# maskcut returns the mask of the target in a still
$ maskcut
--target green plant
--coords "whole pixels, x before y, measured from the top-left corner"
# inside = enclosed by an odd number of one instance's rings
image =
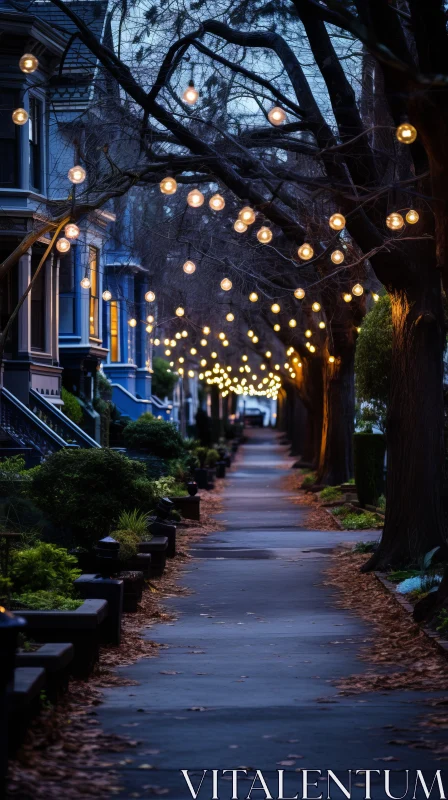
[[[386,448],[386,440],[382,434],[366,433],[356,433],[353,438],[354,450],[354,464],[355,480],[358,497],[361,506],[372,505],[376,506],[379,498],[383,492],[384,482],[384,463]]]
[[[184,487],[176,482],[175,478],[171,476],[167,476],[151,482],[151,489],[154,506],[162,497],[178,496],[184,494]]]
[[[419,575],[419,571],[411,569],[406,570],[405,568],[401,570],[397,570],[390,572],[387,576],[390,581],[395,583],[399,583],[410,578],[415,577]]]
[[[0,598],[4,598],[8,596],[12,588],[12,580],[8,577],[0,575]]]
[[[111,535],[114,539],[120,543],[119,556],[120,561],[125,562],[137,555],[139,541],[146,538],[146,528],[142,536],[137,535],[134,530],[118,529],[113,531]]]
[[[25,460],[23,456],[19,455],[3,458],[0,462],[0,475],[11,474],[16,475],[25,472]]]
[[[341,491],[339,486],[328,486],[323,489],[319,494],[319,499],[324,502],[330,502],[342,500],[342,496]]]
[[[367,403],[370,407],[370,425],[377,425],[380,429],[384,429],[389,392],[392,358],[392,319],[390,297],[384,294],[374,305],[372,309],[364,318],[357,341],[355,359],[355,378],[357,399],[362,403]]]
[[[384,494],[382,494],[378,499],[377,504],[377,508],[384,512],[386,509],[386,499]]]
[[[151,507],[151,484],[146,477],[144,464],[130,459],[118,452],[107,449],[80,449],[62,450],[49,456],[33,478],[32,491],[36,503],[54,524],[72,532],[76,544],[91,546],[110,531],[111,526],[115,526],[122,511],[138,508],[149,511]]]
[[[77,567],[77,559],[68,553],[66,549],[58,547],[52,544],[41,542],[37,546],[13,552],[11,575],[14,591],[19,593],[23,590],[33,592],[41,590],[51,590],[69,597],[73,592],[73,581],[82,573]]]
[[[344,505],[333,510],[332,513],[340,519],[345,529],[350,530],[359,530],[372,529],[382,527],[383,521],[375,512],[358,511],[349,506]]]
[[[147,450],[153,455],[166,459],[178,458],[183,454],[184,450],[183,440],[181,435],[177,429],[171,422],[155,419],[144,413],[140,418],[135,421],[128,424],[123,432],[123,436],[126,446],[131,449],[140,450]]]
[[[206,460],[206,466],[209,468],[214,468],[219,460],[220,459],[219,452],[215,449],[213,448],[208,450]]]
[[[195,454],[199,462],[199,465],[202,470],[205,467],[208,453],[208,448],[203,446],[199,447],[196,447]]]
[[[376,544],[371,542],[358,541],[353,549],[353,553],[363,554],[370,553],[374,551]]]
[[[13,594],[12,601],[26,607],[31,610],[68,610],[66,611],[76,610],[82,604],[83,600],[68,597],[55,591],[44,590],[38,591],[29,591],[14,595]]]
[[[303,480],[301,486],[301,488],[305,488],[310,487],[314,485],[316,481],[316,473],[314,472],[310,472],[308,471]]]
[[[64,404],[61,410],[66,416],[77,425],[81,425],[83,418],[82,408],[75,395],[63,387],[62,386],[61,395]]]
[[[152,393],[163,400],[166,397],[171,398],[172,396],[174,387],[178,380],[177,374],[171,370],[167,361],[160,357],[154,357],[152,365],[153,372],[152,377]]]
[[[148,519],[147,514],[136,509],[132,511],[124,511],[119,515],[118,524],[119,529],[131,531],[137,536],[141,538],[145,535],[148,523]]]

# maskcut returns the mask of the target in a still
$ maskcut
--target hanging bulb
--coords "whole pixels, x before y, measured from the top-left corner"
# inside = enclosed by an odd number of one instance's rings
[[[86,177],[86,172],[84,168],[79,165],[72,167],[68,172],[68,178],[70,182],[77,185],[83,183]]]
[[[344,293],[343,296],[344,301],[347,303],[349,303],[352,299],[352,295],[349,293]]]
[[[257,233],[257,238],[260,243],[265,244],[269,243],[272,240],[273,236],[272,232],[269,227],[264,226],[262,227],[261,227]]]
[[[79,236],[80,232],[79,228],[76,224],[72,223],[68,223],[65,227],[64,231],[65,235],[68,239],[75,239]]]
[[[153,326],[150,324],[148,324],[145,329],[147,333],[151,333],[153,330]]]
[[[154,321],[154,316],[150,315],[148,315],[147,318],[146,317],[148,323],[153,323]]]
[[[242,233],[246,231],[248,226],[243,222],[239,219],[237,219],[234,224],[234,230],[239,233]]]
[[[309,329],[308,328],[305,332],[305,337],[310,338],[312,335],[312,331]]]
[[[135,328],[137,325],[137,320],[134,318],[130,318],[128,321],[128,323],[131,328]]]
[[[225,278],[221,281],[220,286],[223,291],[230,291],[232,288],[232,282],[229,278]]]
[[[185,312],[183,307],[180,307],[176,308],[175,314],[180,317],[184,316],[184,314]]]
[[[273,107],[268,113],[268,118],[272,125],[278,126],[282,124],[286,120],[287,116],[285,111],[280,107]]]
[[[396,130],[396,136],[398,140],[402,143],[407,144],[411,144],[416,140],[417,136],[417,130],[411,123],[406,122],[399,125]]]
[[[305,290],[302,288],[297,288],[294,292],[294,296],[298,299],[303,299],[305,296]]]
[[[85,289],[90,289],[91,285],[91,282],[89,277],[86,273],[85,275],[80,282],[81,287]]]
[[[197,189],[193,189],[188,193],[187,198],[187,202],[190,207],[197,208],[203,205],[204,201],[204,195]]]
[[[403,218],[401,214],[397,212],[393,212],[387,216],[386,223],[387,227],[392,230],[399,230],[404,227],[404,222]]]
[[[249,206],[244,206],[240,211],[238,217],[240,221],[247,225],[254,224],[256,217],[255,211]]]
[[[168,176],[163,178],[159,185],[161,193],[168,195],[173,195],[177,190],[177,183],[174,177]]]
[[[276,332],[280,331],[281,327],[280,324],[277,323],[273,326],[273,330]]]
[[[56,244],[56,248],[59,252],[64,254],[68,252],[70,249],[70,242],[65,238],[63,237],[58,240]]]
[[[156,297],[155,293],[151,290],[150,290],[146,292],[144,296],[145,297],[145,301],[149,303],[154,302]]]
[[[22,72],[29,74],[35,72],[39,65],[38,59],[34,54],[26,53],[20,58],[19,62],[19,66]]]
[[[297,252],[298,252],[298,256],[303,260],[308,260],[312,258],[314,254],[314,251],[310,244],[306,243],[303,243],[299,248]]]
[[[271,311],[276,314],[280,312],[281,309],[279,304],[278,303],[274,303],[271,307]]]
[[[210,332],[210,327],[206,326],[203,329],[204,336],[205,335],[209,335],[211,331]]]
[[[226,319],[229,323],[230,322],[234,321],[234,314],[230,312],[226,315]]]
[[[338,264],[342,263],[344,260],[344,253],[340,250],[336,250],[331,253],[331,259],[333,263]]]
[[[345,227],[346,221],[345,217],[340,213],[335,213],[330,217],[329,222],[330,227],[334,230],[340,231]]]
[[[28,116],[29,118],[28,112],[22,108],[18,108],[13,111],[12,115],[12,119],[15,124],[20,126],[25,125],[28,120]]]
[[[185,330],[184,329],[181,333],[181,337],[184,338],[188,337],[188,332]]]
[[[251,338],[254,336],[254,332],[251,330],[250,329],[247,333],[247,335],[250,339]]]
[[[225,208],[225,201],[224,199],[221,195],[217,193],[211,197],[209,201],[209,205],[212,210],[219,211]]]
[[[294,319],[290,319],[288,323],[291,328],[295,328],[297,325],[297,321]]]
[[[310,352],[314,353],[316,351],[316,347],[314,345],[310,345],[311,346],[309,348]]]
[[[258,301],[258,294],[255,292],[251,292],[249,295],[249,300],[254,303]]]
[[[325,329],[326,326],[324,321],[320,321],[319,324],[319,328],[321,329]]]
[[[191,80],[188,86],[183,93],[182,97],[183,101],[190,105],[194,105],[197,101],[199,97],[199,94],[194,85],[193,79]]]
[[[227,337],[226,336],[224,332],[220,332],[218,335],[218,337],[219,339],[223,340]]]
[[[112,297],[112,292],[111,294],[110,290],[106,289],[102,294],[102,297],[105,302],[106,302],[110,301]]]
[[[196,271],[196,266],[194,262],[190,260],[187,260],[183,265],[183,271],[187,274],[192,274]]]
[[[328,359],[329,363],[334,363],[335,361],[335,357],[330,355]]]
[[[364,290],[361,284],[358,283],[354,285],[352,289],[352,294],[358,297],[362,295],[364,291]]]
[[[378,302],[379,301],[379,297],[381,297],[376,293],[372,293],[372,297],[374,301],[374,302]]]
[[[313,302],[312,306],[312,310],[315,312],[316,312],[320,311],[321,307],[320,303],[316,302]]]
[[[417,223],[419,219],[419,215],[417,211],[413,209],[411,209],[407,212],[406,216],[406,220],[409,224],[413,224]]]

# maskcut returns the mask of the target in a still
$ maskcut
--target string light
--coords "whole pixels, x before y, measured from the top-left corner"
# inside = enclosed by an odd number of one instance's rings
[[[225,208],[225,201],[224,199],[221,195],[217,193],[211,197],[209,201],[209,205],[212,210],[219,211]]]
[[[66,238],[62,237],[57,241],[56,245],[56,249],[63,254],[68,252],[69,251],[71,246],[70,243]]]
[[[297,321],[293,318],[294,319],[290,319],[288,324],[291,328],[295,328],[297,325]]]
[[[188,86],[183,93],[182,97],[183,101],[190,105],[195,105],[199,97],[199,94],[194,85],[194,83],[191,79]]]
[[[86,172],[84,168],[79,165],[74,165],[68,172],[68,178],[70,182],[76,185],[83,183],[86,178]]]
[[[159,185],[161,193],[168,195],[173,195],[177,190],[177,183],[175,179],[171,176],[167,176],[163,178]]]
[[[111,294],[110,290],[106,289],[102,294],[102,297],[105,302],[106,302],[110,301],[112,297],[112,292]]]
[[[335,361],[335,357],[330,355],[328,359],[329,363],[334,363]]]
[[[196,266],[194,262],[190,260],[187,260],[183,265],[183,271],[187,274],[193,274],[196,270]]]
[[[18,108],[13,111],[12,115],[12,119],[15,124],[21,126],[25,124],[28,120],[28,114],[26,110],[22,108]]]
[[[276,314],[280,312],[281,309],[279,304],[278,303],[274,303],[271,307],[271,311]]]
[[[145,327],[147,333],[151,333],[153,330],[153,326],[149,324]]]
[[[326,326],[324,321],[320,321],[319,324],[319,328],[321,329],[325,329]]]
[[[206,326],[203,329],[204,336],[205,335],[209,335],[211,331],[210,332],[210,327]]]
[[[255,211],[249,206],[244,206],[240,211],[238,216],[239,220],[245,224],[246,226],[254,223],[256,218]]]
[[[331,259],[333,263],[338,264],[342,263],[344,260],[344,253],[340,250],[336,250],[331,253]]]
[[[259,339],[258,336],[254,335],[252,340],[254,344],[258,343]]]
[[[358,297],[362,295],[364,291],[364,290],[361,284],[358,283],[354,285],[352,289],[352,294]]]
[[[346,221],[345,217],[340,213],[335,213],[330,217],[329,222],[330,227],[334,230],[339,231],[345,227]]]
[[[312,335],[312,331],[309,329],[308,328],[305,332],[305,337],[310,338]]]
[[[242,233],[246,231],[248,226],[242,221],[239,219],[237,219],[234,224],[234,230],[239,233]]]
[[[287,116],[285,111],[280,107],[274,106],[268,113],[268,118],[271,123],[275,126],[279,126],[286,120]]]
[[[70,223],[65,226],[64,230],[65,236],[69,239],[75,239],[79,236],[80,232],[80,231],[79,227],[75,224],[74,223]]]
[[[147,322],[149,323],[153,323],[154,321],[154,316],[150,315],[148,315],[147,318]]]
[[[246,362],[248,360],[248,356],[247,355],[243,355],[242,358],[242,360]]]
[[[230,322],[234,321],[234,314],[230,312],[226,315],[226,319],[229,323]]]
[[[194,376],[194,372],[193,370],[189,370],[188,372],[188,376],[191,378],[195,377]]]
[[[220,286],[223,291],[230,291],[232,288],[232,281],[228,278],[226,277],[221,281]]]
[[[258,294],[255,292],[251,292],[249,295],[249,300],[254,303],[258,301]]]
[[[196,355],[197,353],[197,349],[194,347],[193,346],[190,350],[190,354],[192,355]]]
[[[89,277],[86,273],[82,279],[81,278],[80,284],[82,288],[86,289],[90,289],[91,285],[91,282]]]
[[[204,195],[197,189],[193,189],[188,193],[187,198],[187,202],[190,207],[197,208],[203,205],[204,201]]]
[[[308,260],[312,258],[314,254],[314,251],[310,244],[306,243],[303,243],[299,248],[297,252],[300,259],[304,260]]]
[[[406,216],[406,220],[409,224],[413,224],[417,223],[419,219],[419,215],[417,211],[413,209],[411,209],[407,212]]]
[[[272,355],[271,350],[270,352],[269,350],[265,352],[265,357],[269,359]]]
[[[200,360],[200,365],[203,367],[205,367],[207,363],[207,360],[204,358]]]
[[[378,302],[379,300],[379,295],[376,293],[372,293],[372,297],[374,301],[374,302]]]
[[[343,296],[344,301],[347,303],[349,303],[352,299],[352,295],[349,293],[344,293]]]
[[[401,214],[397,212],[393,212],[387,216],[386,223],[387,227],[392,230],[400,230],[404,225],[404,220]]]
[[[250,329],[247,333],[247,335],[249,338],[253,338],[254,334],[255,333],[251,330]]]
[[[177,307],[175,313],[178,317],[183,317],[185,312],[183,307]]]
[[[145,297],[145,301],[149,303],[154,302],[156,297],[155,293],[151,290],[150,290],[146,292],[144,296]]]
[[[311,346],[309,348],[310,352],[314,353],[316,351],[316,347],[314,345],[310,345]]]
[[[411,144],[416,140],[417,136],[417,130],[411,123],[406,122],[399,125],[396,129],[396,136],[398,140],[402,143],[407,144]]]
[[[273,330],[276,332],[280,331],[281,327],[280,324],[276,323],[275,325],[274,323]]]
[[[224,340],[223,341],[223,346],[227,347],[229,345],[229,341],[226,339]]]
[[[258,230],[257,234],[257,238],[260,243],[265,244],[269,243],[272,240],[273,236],[272,232],[269,227],[263,226]]]
[[[128,321],[129,326],[132,328],[136,327],[137,323],[137,320],[134,318],[130,318]]]
[[[315,313],[316,312],[320,311],[321,307],[320,303],[316,301],[312,303],[312,309]]]
[[[39,65],[38,59],[34,54],[26,53],[20,58],[19,62],[19,66],[22,72],[29,74],[35,72]]]
[[[188,332],[185,330],[184,329],[181,333],[182,338],[184,338],[188,337]]]
[[[223,340],[227,337],[226,336],[224,332],[220,332],[218,335],[218,337],[219,339]]]
[[[200,345],[204,347],[207,346],[208,343],[206,339],[201,339],[200,344]]]
[[[298,299],[303,299],[305,296],[305,290],[302,288],[297,288],[294,292],[294,296]]]

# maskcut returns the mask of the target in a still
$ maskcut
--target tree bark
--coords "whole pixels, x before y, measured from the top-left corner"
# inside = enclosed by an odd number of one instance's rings
[[[344,350],[340,358],[336,358],[335,362],[331,364],[327,361],[323,362],[324,400],[321,446],[316,480],[317,484],[336,485],[349,481],[353,474],[353,443],[355,402],[354,381],[354,346]]]

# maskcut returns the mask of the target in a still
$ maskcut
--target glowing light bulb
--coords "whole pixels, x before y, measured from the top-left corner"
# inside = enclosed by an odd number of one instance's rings
[[[28,120],[28,114],[26,110],[22,108],[18,108],[13,111],[12,115],[12,119],[15,124],[21,126],[25,124]]]
[[[246,362],[248,360],[248,356],[247,355],[243,355],[242,358],[242,360]]]
[[[174,177],[168,176],[164,177],[159,185],[161,193],[168,195],[173,195],[177,190],[177,183]]]
[[[334,230],[340,231],[345,227],[346,221],[345,217],[340,213],[335,213],[330,217],[329,222],[330,227]]]
[[[267,350],[265,354],[266,358],[270,358],[272,354],[271,351]]]
[[[175,313],[178,317],[183,317],[185,312],[183,307],[177,307]]]
[[[187,260],[183,265],[183,271],[187,274],[192,274],[196,271],[196,266],[194,262],[190,260]]]
[[[187,197],[187,201],[188,205],[194,208],[197,208],[203,205],[204,201],[204,195],[197,189],[193,189],[188,193]]]
[[[404,225],[404,220],[401,214],[397,212],[392,212],[394,213],[389,214],[386,220],[386,224],[389,229],[394,230],[400,230]]]
[[[349,293],[344,293],[343,296],[344,301],[347,303],[349,303],[352,299],[352,295]]]
[[[409,123],[406,122],[399,125],[396,130],[396,136],[398,140],[402,143],[409,144],[413,143],[417,137],[417,131],[415,127]]]
[[[220,332],[218,335],[218,337],[219,339],[223,340],[227,337],[226,336],[224,332]]]
[[[83,183],[86,178],[86,172],[84,168],[79,165],[74,165],[68,172],[68,178],[70,182],[77,185]]]
[[[374,302],[378,302],[379,300],[379,295],[376,293],[372,293],[372,297],[374,301]]]
[[[338,264],[342,263],[344,260],[344,253],[340,250],[336,250],[331,253],[331,259],[333,263]]]
[[[89,275],[85,275],[81,280],[80,283],[81,287],[85,289],[90,289],[91,286],[91,282],[89,277],[87,276]]]
[[[272,240],[273,236],[272,232],[269,227],[263,226],[258,230],[257,234],[257,238],[260,243],[265,244],[269,243]]]
[[[273,107],[268,113],[268,118],[272,125],[278,126],[282,124],[286,120],[287,116],[285,111],[280,107]]]
[[[226,319],[229,323],[230,322],[234,321],[234,314],[230,312],[226,315]]]
[[[319,328],[321,329],[325,329],[326,326],[324,321],[320,321],[319,324]]]
[[[335,361],[335,357],[330,355],[328,359],[329,363],[334,363]]]
[[[130,318],[128,321],[129,326],[132,328],[136,327],[137,325],[137,320],[134,318]]]
[[[64,230],[65,236],[69,239],[75,239],[79,236],[80,232],[80,231],[79,227],[75,224],[74,223],[70,223],[65,226]]]
[[[364,290],[361,284],[358,283],[354,285],[352,289],[352,294],[358,297],[362,295],[364,291]]]
[[[247,333],[248,337],[251,338],[254,336],[254,332],[251,330],[250,329]]]
[[[62,237],[57,241],[56,245],[56,249],[61,253],[67,253],[70,249],[70,243],[67,238]]]
[[[413,224],[417,223],[419,219],[419,215],[417,211],[413,209],[412,209],[407,212],[406,216],[406,220],[409,224]]]
[[[303,299],[305,296],[305,290],[301,288],[297,288],[294,292],[294,296],[298,299]]]
[[[221,281],[220,286],[223,291],[230,291],[232,288],[232,282],[229,278],[225,278]]]
[[[197,353],[197,349],[194,347],[193,346],[190,350],[190,354],[192,355],[196,355]]]
[[[106,302],[110,301],[112,297],[112,292],[111,294],[110,290],[106,289],[102,294],[102,297],[105,302]]]
[[[199,97],[199,94],[194,85],[194,81],[190,81],[188,86],[183,93],[182,97],[183,101],[190,105],[194,105],[197,101]]]
[[[314,353],[316,351],[316,347],[314,345],[310,345],[311,346],[309,348],[310,352]]]
[[[249,300],[254,303],[258,301],[258,294],[255,292],[251,292],[249,296]]]
[[[147,333],[151,333],[153,330],[153,326],[149,324],[145,327]]]
[[[154,316],[150,315],[148,315],[147,318],[147,322],[149,323],[153,323],[154,321]]]
[[[217,193],[211,197],[209,201],[209,205],[212,210],[219,211],[225,208],[225,201],[224,199],[221,195]]]
[[[246,231],[248,226],[243,222],[239,219],[237,219],[234,224],[234,230],[239,233],[242,233]]]
[[[155,293],[151,290],[150,290],[145,293],[145,301],[149,303],[154,302],[156,297]]]
[[[240,211],[238,217],[240,221],[247,225],[254,224],[256,217],[255,211],[249,206],[244,206]]]
[[[258,336],[254,335],[252,340],[254,344],[258,343],[259,339]]]
[[[300,259],[304,260],[308,260],[312,258],[314,254],[314,251],[310,244],[306,243],[304,243],[299,247],[297,252]]]
[[[278,303],[274,303],[271,307],[271,311],[276,314],[280,312],[281,309],[279,304]]]
[[[195,377],[194,376],[194,372],[193,370],[189,370],[188,372],[188,376],[191,378]]]
[[[295,328],[297,325],[297,321],[293,318],[294,319],[290,319],[288,324],[291,328]]]
[[[20,58],[19,62],[19,66],[22,72],[29,74],[33,73],[37,69],[39,65],[38,60],[34,54],[26,53]]]
[[[273,330],[276,332],[280,331],[281,327],[280,324],[276,323],[275,325],[274,323]]]
[[[312,310],[315,312],[316,312],[320,311],[321,307],[320,303],[318,302],[313,302],[312,306]]]
[[[308,338],[310,338],[312,335],[312,331],[309,329],[308,328],[305,332],[305,336]]]

